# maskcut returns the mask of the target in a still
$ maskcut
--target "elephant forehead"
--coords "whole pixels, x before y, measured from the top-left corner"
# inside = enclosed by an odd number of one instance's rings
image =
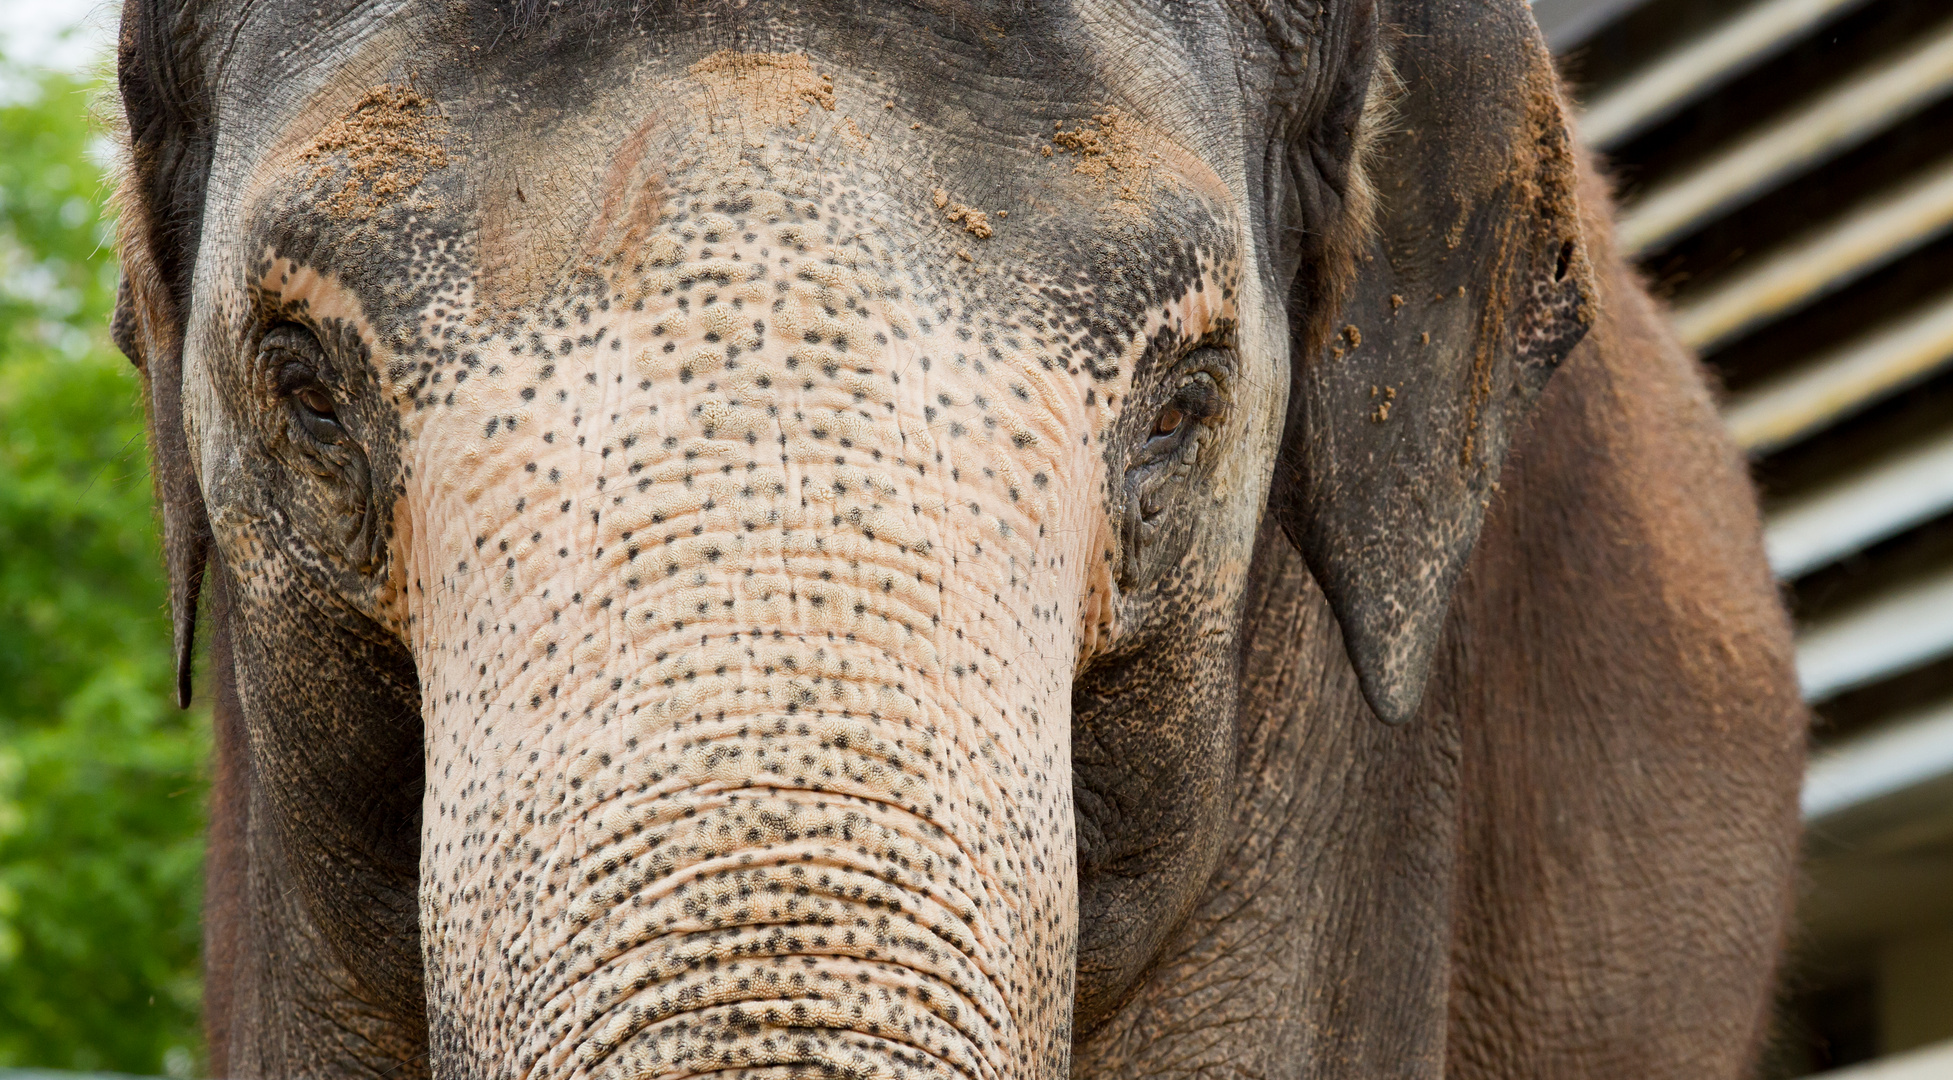
[[[264,231],[283,238],[256,277],[256,289],[289,289],[292,267],[324,262],[343,297],[307,296],[314,310],[380,311],[369,323],[391,389],[420,428],[463,422],[488,438],[522,424],[525,412],[560,406],[602,418],[632,392],[651,392],[641,410],[729,439],[790,438],[810,420],[796,405],[832,408],[817,422],[840,439],[933,446],[940,412],[971,408],[1014,449],[1085,442],[1108,421],[1146,350],[1193,342],[1233,324],[1240,267],[1223,203],[1184,180],[1136,135],[1141,126],[1113,112],[1054,132],[1052,157],[1072,192],[981,209],[964,200],[975,183],[919,179],[902,153],[856,143],[837,155],[831,132],[764,133],[818,114],[827,86],[799,56],[759,66],[782,84],[749,127],[679,129],[647,119],[594,166],[585,158],[576,172],[598,178],[592,191],[570,192],[565,152],[509,158],[471,145],[411,91],[380,87],[313,140]],[[703,84],[697,94],[714,99],[760,96],[751,86]],[[672,416],[673,394],[686,398],[689,417]]]
[[[629,563],[646,530],[748,534],[763,526],[864,539],[876,553],[930,559],[989,544],[1027,568],[1054,525],[1074,562],[1098,546],[1108,429],[1150,356],[1185,348],[1235,324],[1241,269],[1238,220],[1218,182],[1141,121],[1113,109],[1070,119],[1011,151],[1024,161],[979,167],[903,127],[875,129],[805,57],[711,55],[676,82],[674,110],[600,108],[537,131],[395,86],[377,86],[288,156],[254,227],[272,253],[250,284],[270,295],[302,280],[313,312],[355,312],[384,390],[402,411],[408,503],[403,535],[433,542],[412,557],[429,573],[457,570],[455,544],[495,545],[508,590],[535,586],[508,560],[572,550]],[[573,568],[632,579],[630,565]],[[704,549],[666,566],[709,566]]]
[[[628,198],[591,229],[601,239],[577,273],[536,301],[505,308],[489,298],[464,249],[407,340],[398,341],[385,370],[412,437],[411,464],[430,505],[449,505],[490,538],[516,501],[601,518],[601,546],[622,554],[635,536],[684,518],[734,536],[765,526],[835,527],[922,558],[965,531],[1033,538],[1059,522],[1074,536],[1091,536],[1089,505],[1064,497],[1096,488],[1105,459],[1102,436],[1146,351],[1196,339],[1233,320],[1232,263],[1183,252],[1184,263],[1163,262],[1145,303],[1114,323],[1093,280],[1036,279],[1030,269],[922,252],[928,217],[904,230],[899,211],[864,185],[799,176],[771,161],[767,148],[748,148],[734,167],[676,164],[631,197],[656,200],[657,222],[645,228]],[[925,205],[931,215],[951,205],[932,192]]]
[[[439,98],[402,84],[376,84],[355,97],[341,87],[322,97],[342,104],[304,110],[293,119],[243,194],[256,207],[248,247],[268,244],[300,261],[330,266],[397,335],[418,333],[430,307],[452,308],[459,280],[478,318],[548,329],[564,308],[621,293],[636,301],[707,278],[724,283],[752,269],[760,247],[811,275],[825,259],[850,258],[857,298],[976,313],[1000,330],[1012,323],[1102,362],[1142,333],[1151,310],[1215,278],[1231,287],[1244,237],[1237,199],[1218,175],[1165,127],[1112,105],[1050,105],[1051,125],[1022,117],[942,126],[910,120],[909,102],[939,109],[919,87],[906,96],[871,74],[826,70],[803,54],[717,52],[676,71],[668,62],[598,81],[610,89],[572,100],[477,88]]]

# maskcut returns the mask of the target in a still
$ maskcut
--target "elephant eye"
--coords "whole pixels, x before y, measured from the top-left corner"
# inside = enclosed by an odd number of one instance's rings
[[[347,433],[339,421],[335,402],[330,393],[309,368],[299,362],[288,362],[281,367],[279,375],[280,390],[291,403],[298,423],[311,437],[323,443],[335,444],[343,440]]]
[[[327,393],[320,387],[313,385],[298,390],[293,396],[301,406],[318,418],[336,420],[336,407]]]
[[[1220,414],[1225,406],[1215,379],[1209,373],[1197,373],[1168,400],[1157,415],[1147,437],[1148,448],[1159,448],[1182,442],[1195,426]]]
[[[319,377],[317,368],[324,363],[323,353],[315,337],[300,327],[285,324],[267,334],[263,348],[275,381],[277,395],[289,403],[295,420],[308,435],[322,443],[337,444],[348,436],[337,415],[337,403],[331,391]]]

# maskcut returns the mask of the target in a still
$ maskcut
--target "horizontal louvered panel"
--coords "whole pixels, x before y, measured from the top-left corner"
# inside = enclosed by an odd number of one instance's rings
[[[1763,0],[1704,37],[1685,43],[1618,87],[1609,88],[1588,102],[1581,126],[1591,145],[1610,149],[1635,136],[1835,15],[1858,5],[1864,0]]]
[[[1793,174],[1862,141],[1953,90],[1953,20],[1907,55],[1864,72],[1816,101],[1743,140],[1705,164],[1649,190],[1624,208],[1617,232],[1624,250],[1637,253],[1655,248]]]
[[[1686,343],[1708,352],[1770,320],[1801,307],[1922,246],[1953,227],[1953,159],[1948,159],[1934,170],[1860,206],[1841,219],[1821,227],[1701,295],[1681,302],[1674,311],[1674,323]]]
[[[1589,142],[1615,150],[1615,170],[1629,179],[1617,235],[1679,292],[1672,303],[1675,327],[1715,368],[1731,363],[1737,386],[1724,411],[1736,440],[1766,465],[1766,547],[1779,577],[1817,583],[1798,638],[1800,677],[1814,703],[1851,699],[1854,732],[1877,733],[1894,714],[1869,715],[1865,692],[1937,663],[1953,664],[1953,549],[1941,560],[1909,534],[1953,516],[1953,416],[1938,430],[1884,433],[1852,418],[1878,415],[1910,387],[1936,379],[1953,386],[1953,290],[1920,290],[1946,258],[1938,239],[1953,231],[1953,139],[1937,150],[1933,119],[1953,105],[1953,7],[1907,8],[1901,0],[1707,0],[1713,7],[1689,8],[1679,0],[1564,0],[1541,9],[1563,28],[1612,18],[1616,26],[1581,31],[1609,80],[1589,88],[1581,126]],[[1686,31],[1664,40],[1659,28],[1671,24]]]
[[[1900,0],[1711,0],[1693,9],[1679,0],[1564,0],[1543,9],[1561,27],[1614,19],[1613,25],[1581,31],[1608,79],[1588,90],[1581,127],[1590,142],[1616,151],[1615,170],[1628,179],[1618,236],[1676,291],[1673,320],[1684,339],[1737,385],[1724,412],[1734,435],[1765,466],[1767,549],[1780,577],[1815,582],[1798,640],[1802,684],[1821,710],[1840,695],[1853,701],[1853,732],[1873,732],[1898,721],[1865,689],[1900,682],[1922,667],[1953,663],[1953,550],[1939,539],[1916,543],[1911,534],[1953,521],[1953,415],[1939,429],[1921,431],[1917,412],[1889,435],[1877,426],[1909,388],[1929,382],[1953,392],[1953,289],[1931,292],[1953,225],[1953,143],[1933,133],[1953,101],[1953,6],[1913,7]]]

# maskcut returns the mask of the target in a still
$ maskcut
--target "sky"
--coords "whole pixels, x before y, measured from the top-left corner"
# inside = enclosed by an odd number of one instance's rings
[[[0,0],[0,54],[17,64],[44,67],[78,73],[109,57],[119,6],[114,0]]]

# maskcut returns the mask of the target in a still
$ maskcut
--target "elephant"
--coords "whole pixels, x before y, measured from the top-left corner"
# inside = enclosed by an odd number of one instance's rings
[[[1701,371],[1609,239],[1609,188],[1572,137],[1562,86],[1522,0],[124,0],[117,64],[127,154],[118,198],[122,281],[112,332],[144,382],[183,704],[199,668],[215,723],[206,896],[206,1014],[212,1075],[239,1077],[1413,1077],[1737,1077],[1764,1035],[1792,898],[1805,727],[1788,624],[1762,553],[1757,501]]]

